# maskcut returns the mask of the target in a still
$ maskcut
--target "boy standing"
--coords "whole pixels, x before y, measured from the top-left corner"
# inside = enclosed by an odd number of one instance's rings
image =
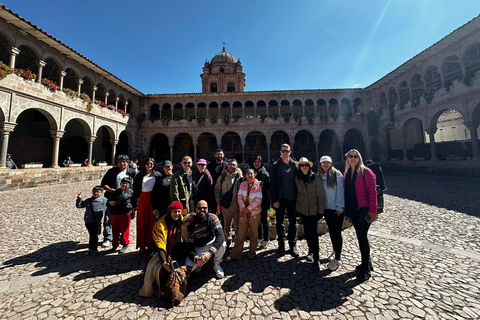
[[[112,241],[112,250],[115,251],[120,243],[122,247],[118,254],[126,253],[130,242],[129,239],[130,219],[135,217],[133,213],[131,216],[132,207],[131,200],[133,196],[133,191],[130,187],[132,180],[130,177],[126,176],[120,181],[120,188],[116,189],[111,195],[108,203],[110,207],[113,240]]]
[[[105,213],[106,209],[107,199],[103,195],[103,187],[99,186],[95,186],[92,190],[92,197],[82,201],[81,192],[77,194],[76,205],[77,208],[85,208],[85,213],[84,217],[85,225],[88,231],[89,235],[89,253],[93,256],[99,255],[97,250],[98,242],[98,236],[101,231],[101,224],[102,218]]]

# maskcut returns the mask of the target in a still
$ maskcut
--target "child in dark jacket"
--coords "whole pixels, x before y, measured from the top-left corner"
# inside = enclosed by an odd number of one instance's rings
[[[122,254],[127,252],[129,243],[130,219],[134,219],[134,214],[131,215],[132,207],[133,190],[130,187],[132,180],[129,176],[122,178],[120,185],[120,188],[116,189],[110,196],[108,204],[110,207],[113,239],[112,242],[112,250],[115,251],[120,243],[122,247],[118,254]]]
[[[99,186],[95,186],[92,190],[92,197],[82,201],[81,192],[77,194],[76,205],[77,208],[85,208],[85,213],[84,217],[85,225],[88,231],[89,235],[89,253],[93,256],[98,255],[98,236],[101,231],[101,224],[102,218],[105,213],[107,206],[107,199],[103,195],[103,187]]]

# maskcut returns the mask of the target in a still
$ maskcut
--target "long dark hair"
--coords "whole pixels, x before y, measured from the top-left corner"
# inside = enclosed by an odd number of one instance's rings
[[[149,162],[153,162],[152,172],[155,173],[157,170],[157,165],[156,161],[152,158],[148,158],[143,164],[143,165],[140,170],[139,173],[140,176],[143,177],[147,174],[146,169],[146,163]]]

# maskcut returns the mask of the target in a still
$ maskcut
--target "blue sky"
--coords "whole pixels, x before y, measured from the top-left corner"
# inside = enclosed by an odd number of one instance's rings
[[[379,79],[412,57],[436,42],[480,13],[480,0],[315,0],[287,1],[283,0],[201,1],[197,0],[185,1],[128,1],[124,0],[74,1],[2,0],[5,6],[144,93],[176,93],[201,92],[201,74],[205,59],[210,60],[222,50],[222,42],[226,42],[226,50],[241,60],[246,76],[246,91],[364,87]]]

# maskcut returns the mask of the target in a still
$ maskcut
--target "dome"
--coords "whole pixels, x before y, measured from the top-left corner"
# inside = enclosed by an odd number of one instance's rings
[[[226,51],[224,46],[222,52],[214,56],[210,63],[212,64],[217,63],[237,63],[237,59],[232,55]]]

